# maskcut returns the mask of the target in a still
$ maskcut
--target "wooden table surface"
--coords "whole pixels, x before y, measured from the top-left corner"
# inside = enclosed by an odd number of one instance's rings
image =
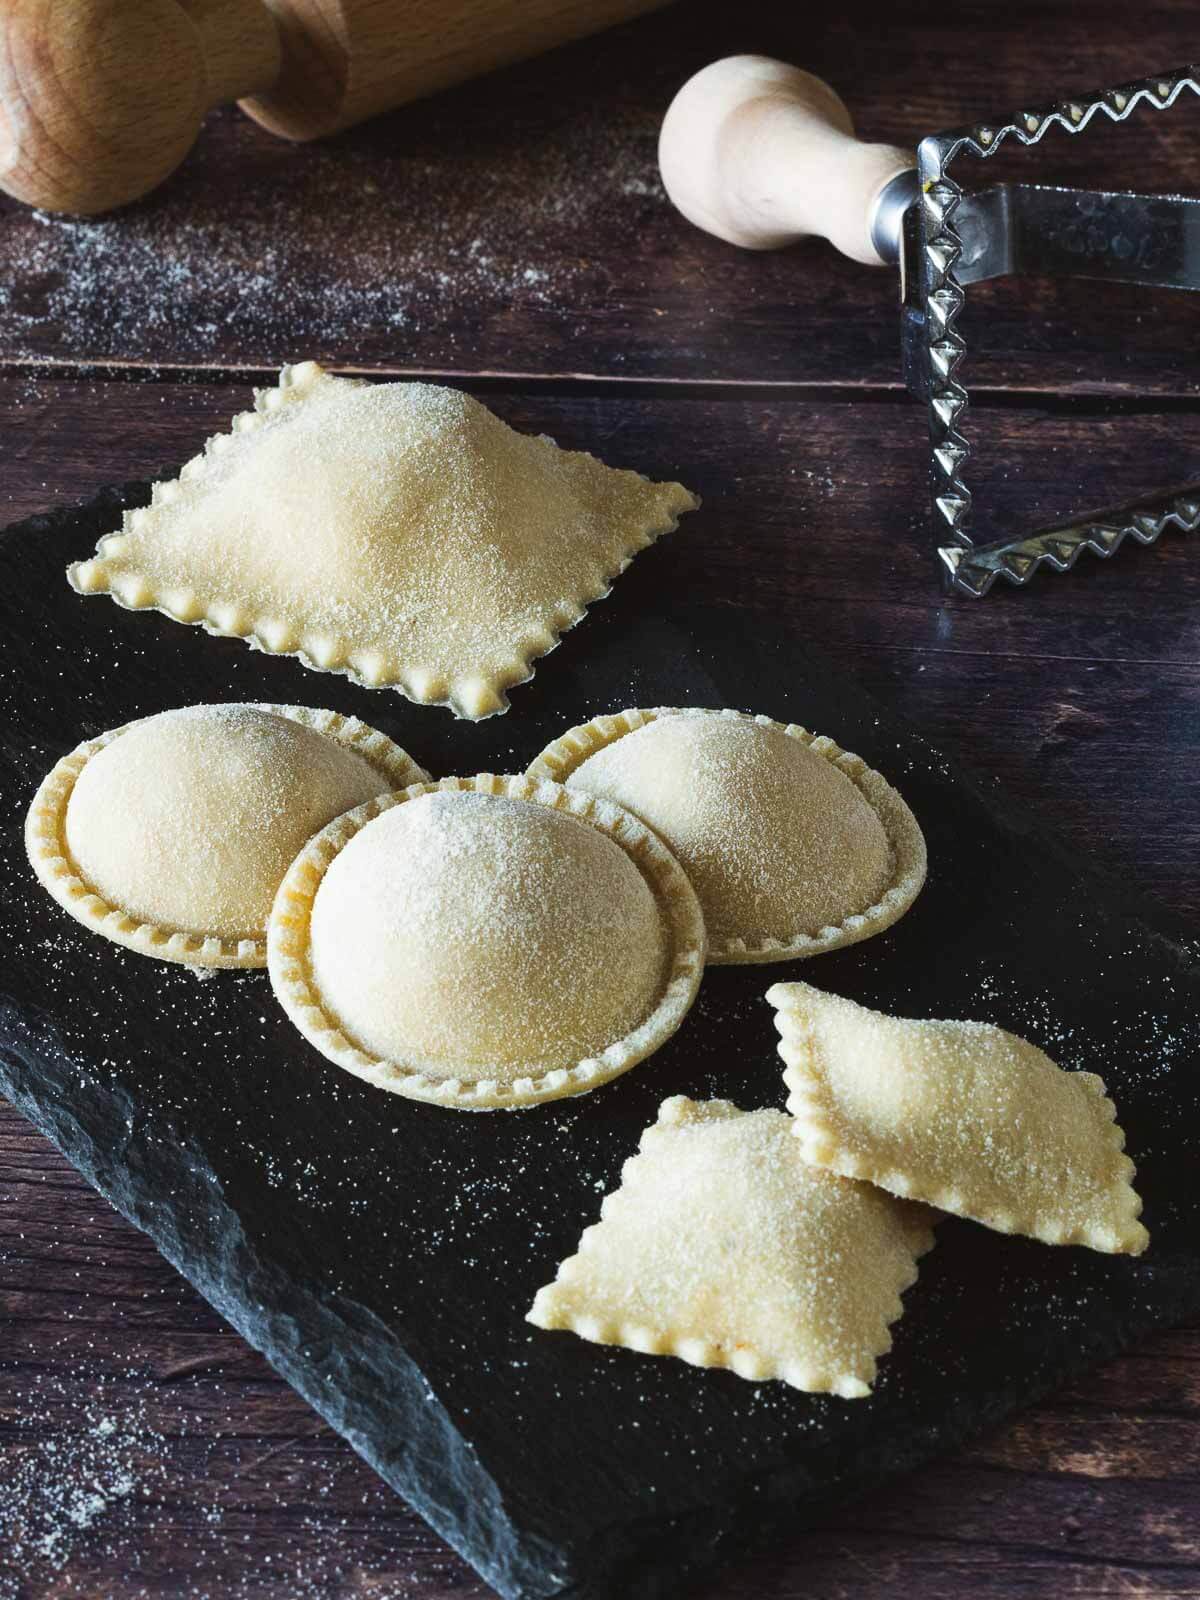
[[[1182,6],[901,0],[880,13],[849,0],[816,29],[808,7],[696,1],[309,148],[284,145],[233,112],[216,114],[182,171],[153,198],[117,218],[66,222],[0,204],[0,522],[178,465],[281,362],[315,355],[343,371],[447,375],[480,392],[512,422],[700,489],[706,507],[652,556],[729,605],[729,649],[759,614],[785,609],[802,631],[928,736],[1074,837],[1098,869],[1134,882],[1192,926],[1200,906],[1200,548],[1182,536],[973,604],[938,592],[925,514],[924,417],[898,386],[895,281],[810,244],[772,257],[743,255],[687,228],[664,201],[654,163],[657,124],[675,86],[709,58],[749,48],[793,58],[839,84],[866,135],[906,143],[927,132],[1177,65],[1196,52]],[[15,1112],[0,1107],[0,1600],[248,1596],[473,1599],[490,1593]],[[1200,1327],[1161,1335],[990,1436],[698,1590],[704,1600],[754,1600],[1200,1595]],[[1095,285],[1017,281],[972,290],[967,331],[980,519],[1001,531],[1200,475],[1200,405],[1192,299]],[[1022,157],[1025,177],[1200,193],[1199,103]],[[16,825],[28,797],[5,795],[6,825]]]

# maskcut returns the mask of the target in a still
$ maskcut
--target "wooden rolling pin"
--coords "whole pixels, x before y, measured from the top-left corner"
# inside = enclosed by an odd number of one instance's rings
[[[236,99],[254,119],[286,138],[305,140],[337,131],[382,111],[652,9],[665,0],[0,0],[0,188],[42,209],[92,215],[143,196],[171,172],[188,152],[208,110]]]

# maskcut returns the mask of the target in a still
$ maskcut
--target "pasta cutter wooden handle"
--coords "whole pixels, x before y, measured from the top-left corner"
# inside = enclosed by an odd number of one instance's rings
[[[659,156],[664,186],[675,205],[693,223],[725,240],[750,249],[776,249],[813,234],[823,236],[851,259],[874,265],[896,260],[896,229],[891,213],[908,205],[915,192],[914,155],[899,148],[856,141],[849,112],[833,89],[809,72],[765,57],[746,55],[719,60],[692,77],[675,96],[661,129]]]
[[[286,138],[307,139],[340,130],[371,115],[652,9],[664,0],[0,0],[0,186],[11,195],[47,210],[94,214],[142,196],[172,171],[189,150],[207,112],[224,101],[239,100],[251,116]]]

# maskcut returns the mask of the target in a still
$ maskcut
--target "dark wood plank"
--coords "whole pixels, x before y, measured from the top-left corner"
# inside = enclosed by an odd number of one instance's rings
[[[690,0],[659,15],[392,115],[319,146],[288,146],[232,111],[217,114],[182,171],[151,199],[113,218],[87,223],[36,216],[11,204],[0,205],[0,360],[109,361],[210,368],[268,367],[307,355],[388,371],[583,373],[618,379],[864,387],[898,384],[895,275],[851,265],[816,243],[768,257],[741,253],[694,231],[669,208],[658,183],[654,148],[661,114],[684,77],[720,54],[756,49],[795,60],[835,82],[851,105],[864,136],[914,145],[922,135],[1180,64],[1195,51],[1186,11],[1164,0],[1138,7],[1136,29],[1122,0],[1018,0],[1001,8],[982,0],[945,6],[902,0],[883,11],[869,0],[847,0],[815,25],[810,8],[762,0]],[[1068,282],[982,285],[972,293],[967,378],[971,387],[1196,395],[1197,379],[1180,296]],[[1166,190],[1189,185],[1200,102],[1076,140],[1062,135],[1010,166],[1029,180]],[[985,167],[989,180],[1007,166],[1004,155]]]

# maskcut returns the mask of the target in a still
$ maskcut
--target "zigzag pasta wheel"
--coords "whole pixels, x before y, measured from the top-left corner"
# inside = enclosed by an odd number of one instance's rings
[[[891,1345],[890,1325],[902,1314],[901,1294],[917,1279],[917,1259],[933,1246],[929,1211],[807,1165],[791,1132],[791,1118],[775,1110],[742,1111],[727,1101],[664,1100],[657,1121],[643,1132],[638,1154],[625,1164],[621,1186],[604,1199],[600,1222],[584,1231],[577,1254],[562,1263],[555,1281],[539,1290],[528,1319],[544,1329],[569,1329],[585,1339],[648,1353],[673,1354],[695,1365],[725,1367],[748,1379],[778,1378],[799,1389],[856,1398],[868,1394],[879,1358]]]
[[[178,708],[120,727],[77,747],[43,780],[25,824],[27,851],[41,883],[77,920],[128,948],[163,959],[206,967],[262,967],[266,961],[266,925],[274,895],[293,857],[310,836],[336,816],[374,796],[426,779],[426,774],[393,741],[354,718],[302,707],[231,703]]]
[[[1051,1244],[1082,1244],[1103,1252],[1139,1254],[1149,1242],[1132,1182],[1135,1172],[1102,1081],[1092,1073],[1064,1071],[1034,1045],[993,1025],[978,1022],[920,1021],[890,1017],[799,982],[772,986],[766,997],[775,1008],[795,1133],[806,1159],[826,1170],[861,1179],[1005,1232],[1025,1234]]]
[[[917,822],[899,794],[859,758],[800,727],[728,710],[660,709],[627,711],[574,728],[544,750],[529,772],[607,798],[635,813],[664,839],[693,880],[705,914],[712,963],[768,962],[830,951],[882,932],[906,912],[924,884],[926,845]]]

